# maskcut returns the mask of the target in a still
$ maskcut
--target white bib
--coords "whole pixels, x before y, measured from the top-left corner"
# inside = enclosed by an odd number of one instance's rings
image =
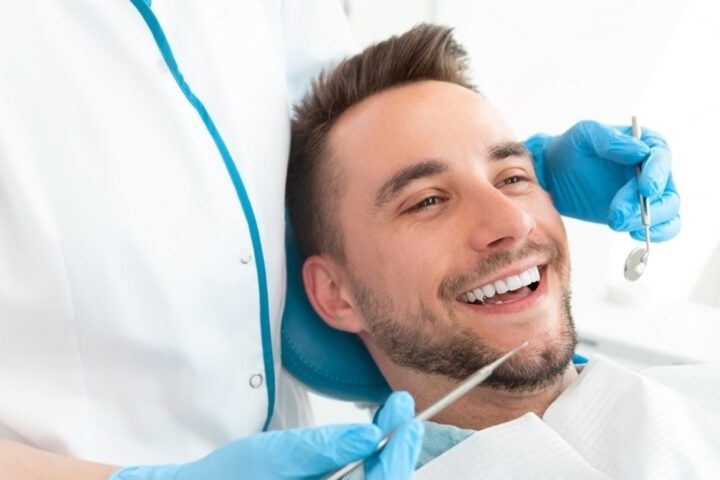
[[[654,368],[643,374],[632,372],[601,356],[593,357],[576,380],[547,410],[542,420],[531,412],[513,421],[479,431],[419,469],[415,478],[424,480],[446,478],[469,479],[512,478],[553,479],[709,479],[720,478],[720,419],[716,408],[720,403],[720,366],[684,366]]]

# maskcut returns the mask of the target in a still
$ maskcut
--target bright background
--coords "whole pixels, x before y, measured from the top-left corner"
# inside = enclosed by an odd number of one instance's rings
[[[625,257],[637,243],[625,235],[612,232],[609,228],[566,219],[573,267],[573,313],[580,338],[579,353],[601,352],[635,369],[657,364],[720,361],[720,247],[720,159],[714,147],[720,130],[720,3],[709,0],[665,1],[637,0],[604,0],[600,2],[505,0],[346,0],[344,6],[361,47],[405,31],[421,21],[451,25],[471,55],[476,81],[483,93],[498,106],[522,139],[538,132],[559,134],[581,119],[592,119],[611,124],[628,124],[631,115],[637,115],[642,125],[663,133],[673,151],[673,174],[682,199],[682,231],[671,243],[653,244],[647,271],[637,283],[629,283],[621,276]],[[319,424],[367,419],[367,413],[351,405],[315,396],[311,397]]]

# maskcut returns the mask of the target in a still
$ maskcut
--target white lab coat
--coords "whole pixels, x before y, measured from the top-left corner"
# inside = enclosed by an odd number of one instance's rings
[[[69,1],[64,2],[4,0],[0,10],[0,436],[55,452],[115,464],[178,462],[193,459],[230,440],[262,430],[272,396],[278,395],[273,423],[284,428],[302,423],[304,395],[291,388],[280,367],[278,333],[284,297],[284,187],[289,138],[287,78],[298,86],[324,64],[354,49],[340,5],[336,1],[224,0],[157,0],[151,4],[187,83],[207,108],[239,171],[255,215],[264,254],[272,341],[263,345],[256,253],[238,195],[210,134],[174,80],[142,16],[129,0]],[[263,362],[272,342],[273,361]]]

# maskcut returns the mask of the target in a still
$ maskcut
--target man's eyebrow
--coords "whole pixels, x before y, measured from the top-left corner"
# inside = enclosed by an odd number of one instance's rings
[[[391,176],[379,189],[375,197],[375,206],[379,209],[399,194],[401,190],[414,181],[424,178],[437,175],[448,170],[448,164],[443,161],[435,159],[428,159],[403,168]]]
[[[424,178],[440,174],[448,170],[449,166],[446,162],[435,159],[429,159],[413,164],[402,169],[397,172],[381,186],[376,195],[375,200],[375,204],[376,208],[380,208],[386,204],[396,196],[401,190],[414,181]],[[532,155],[522,142],[509,141],[495,144],[489,148],[489,160],[490,162],[503,160],[510,157],[525,157],[531,160]]]
[[[492,145],[489,149],[489,161],[493,162],[494,161],[503,160],[509,157],[526,157],[532,160],[532,156],[530,152],[522,142],[511,141],[509,142],[503,142]]]

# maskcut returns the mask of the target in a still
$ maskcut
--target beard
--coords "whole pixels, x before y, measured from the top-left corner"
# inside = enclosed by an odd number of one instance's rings
[[[560,301],[561,328],[558,335],[535,356],[530,358],[522,352],[501,365],[482,385],[512,391],[531,391],[550,385],[562,376],[570,363],[577,343],[577,337],[571,313],[568,258],[557,243],[543,244],[530,242],[515,252],[502,251],[482,260],[475,270],[464,275],[448,278],[442,282],[437,292],[445,312],[444,317],[433,313],[422,300],[417,308],[400,309],[387,294],[376,290],[356,278],[352,279],[351,288],[359,309],[367,324],[370,335],[381,351],[395,364],[424,373],[441,375],[461,381],[506,353],[494,347],[471,328],[459,326],[455,321],[454,302],[458,294],[472,287],[474,281],[532,254],[540,254],[549,257],[546,269],[553,268],[559,273],[561,290]]]

